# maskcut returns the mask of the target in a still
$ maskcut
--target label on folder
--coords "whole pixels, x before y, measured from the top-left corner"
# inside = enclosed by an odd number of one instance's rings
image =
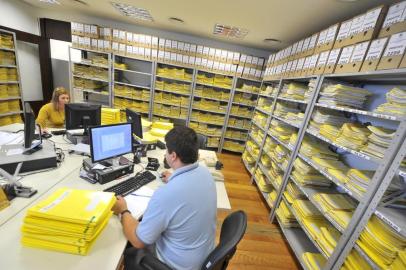
[[[378,59],[380,58],[384,49],[384,47],[388,38],[386,37],[384,38],[375,40],[372,42],[365,59],[367,60],[371,60]]]

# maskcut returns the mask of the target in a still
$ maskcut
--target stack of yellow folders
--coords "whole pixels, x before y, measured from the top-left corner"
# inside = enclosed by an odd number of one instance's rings
[[[320,129],[322,124],[330,125],[338,127],[342,125],[343,123],[348,122],[348,119],[344,117],[343,113],[338,111],[330,110],[323,108],[317,108],[312,114],[309,127],[310,130],[317,133]]]
[[[331,182],[311,166],[306,163],[299,158],[296,158],[294,162],[294,169],[291,176],[295,181],[297,183],[302,186],[316,186],[327,187],[331,185]]]
[[[391,228],[381,220],[373,214],[366,227],[361,234],[359,240],[357,240],[357,243],[372,260],[382,269],[391,269],[391,267],[399,255],[399,253],[406,249],[406,239],[400,235]],[[404,269],[403,267],[398,269]],[[404,259],[404,253],[403,256]]]
[[[277,196],[277,192],[276,190],[272,190],[269,194],[267,200],[268,204],[272,207],[273,207],[274,203],[276,200]]]
[[[342,127],[339,135],[335,142],[340,145],[354,150],[358,150],[365,145],[368,140],[368,137],[370,133],[369,129],[359,124],[355,123],[345,123]]]
[[[360,170],[353,168],[352,168],[347,172],[347,176],[349,180],[347,183],[348,188],[358,195],[363,195],[366,191],[372,178],[374,174],[374,171]]]
[[[324,256],[323,256],[319,253],[314,253],[306,252],[302,254],[302,258],[305,264],[309,270],[319,270],[323,268],[326,262],[326,260]]]
[[[281,90],[280,96],[283,97],[298,100],[304,100],[304,95],[305,93],[308,89],[308,85],[303,83],[293,82],[292,82],[288,84],[285,84]]]
[[[259,189],[263,192],[264,192],[268,193],[272,191],[272,185],[266,182],[265,177],[261,170],[260,171],[259,166],[255,172],[255,177],[257,181]]]
[[[101,111],[101,121],[102,125],[104,125],[120,123],[121,119],[120,114],[120,109],[106,108],[102,108]]]
[[[22,228],[22,237],[21,241],[24,246],[51,250],[82,255],[86,255],[103,229],[104,229],[112,214],[111,209],[116,200],[114,193],[110,193],[97,191],[79,190],[64,188],[60,188],[44,200],[35,205],[29,209],[25,218]]]
[[[370,131],[371,132],[369,136],[368,137],[368,141],[366,145],[361,150],[361,152],[371,155],[378,158],[383,158],[386,150],[389,146],[395,134],[395,130],[388,129],[381,127],[373,126],[371,125],[367,127]]]
[[[384,113],[393,114],[401,116],[406,116],[406,89],[401,89],[397,87],[396,87],[387,92],[386,96],[387,102],[380,105],[374,110],[377,112]]]
[[[292,212],[289,209],[284,200],[282,200],[277,210],[276,209],[276,214],[278,218],[281,223],[281,227],[282,226],[286,228],[295,227],[299,227],[299,224],[298,224],[296,219]]]
[[[283,142],[288,142],[290,138],[293,133],[296,133],[296,129],[293,127],[289,125],[275,119],[272,119],[271,121],[269,130],[270,134],[271,134],[276,137]]]
[[[368,90],[361,88],[344,85],[340,84],[330,85],[324,88],[320,92],[320,97],[318,101],[319,103],[332,106],[338,106],[358,108],[363,108],[364,103],[369,95],[372,95]]]
[[[315,201],[316,201],[324,213],[340,225],[341,228],[346,228],[350,220],[355,209],[355,205],[347,195],[341,194],[316,193],[313,197]]]
[[[404,250],[399,252],[397,257],[396,258],[393,262],[390,269],[393,270],[399,270],[406,269],[406,249]]]
[[[293,204],[293,202],[297,199],[302,199],[306,197],[304,195],[295,184],[291,182],[290,181],[287,185],[286,190],[284,193],[284,196],[288,202],[288,203]]]

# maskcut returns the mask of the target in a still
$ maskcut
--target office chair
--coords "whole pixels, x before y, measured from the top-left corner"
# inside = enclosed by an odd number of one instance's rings
[[[201,134],[197,134],[198,143],[199,147],[199,149],[206,149],[207,145],[207,140],[208,142],[207,136]]]
[[[228,215],[225,219],[221,227],[220,238],[219,242],[215,249],[210,253],[203,263],[200,269],[203,270],[225,270],[227,267],[229,262],[235,253],[237,248],[237,245],[242,238],[246,230],[247,224],[247,217],[244,211],[239,210]],[[171,268],[149,253],[145,253],[138,257],[137,259],[143,270],[171,270]],[[125,254],[131,254],[130,252]],[[133,248],[135,253],[135,249]]]

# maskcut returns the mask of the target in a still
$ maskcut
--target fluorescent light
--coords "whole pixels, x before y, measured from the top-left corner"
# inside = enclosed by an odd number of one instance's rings
[[[249,32],[249,30],[232,26],[230,26],[216,23],[214,27],[213,34],[216,35],[228,37],[232,38],[243,39]]]
[[[60,2],[56,0],[39,0],[39,2],[50,4],[56,4],[60,5]]]
[[[152,17],[148,10],[130,5],[121,3],[111,2],[111,5],[115,8],[123,15],[129,17],[139,20],[154,22]]]

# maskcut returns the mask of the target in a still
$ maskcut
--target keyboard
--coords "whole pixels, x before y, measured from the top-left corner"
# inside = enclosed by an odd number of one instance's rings
[[[115,185],[104,190],[102,191],[109,192],[113,192],[117,195],[125,196],[129,194],[147,184],[156,179],[156,176],[149,171],[144,171],[142,173],[132,177],[122,182]]]
[[[60,129],[62,130],[53,130],[52,129],[51,134],[56,135],[63,135],[67,132],[66,131],[65,129]]]

